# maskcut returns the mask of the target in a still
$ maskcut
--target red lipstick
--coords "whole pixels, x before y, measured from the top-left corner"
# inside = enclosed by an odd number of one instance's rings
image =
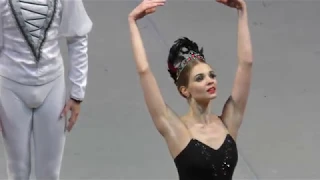
[[[210,88],[206,91],[209,92],[210,94],[214,94],[216,90],[213,86],[212,88]]]

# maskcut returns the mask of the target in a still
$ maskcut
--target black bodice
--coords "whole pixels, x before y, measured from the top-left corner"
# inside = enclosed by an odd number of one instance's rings
[[[175,164],[177,168],[180,180],[231,180],[238,160],[238,155],[236,143],[230,135],[231,134],[227,134],[223,144],[216,150],[196,139],[191,139],[188,144],[174,160]]]

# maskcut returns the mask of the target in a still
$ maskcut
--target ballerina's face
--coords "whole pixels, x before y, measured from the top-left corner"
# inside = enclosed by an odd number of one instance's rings
[[[216,76],[213,70],[208,64],[204,63],[196,63],[198,64],[194,65],[189,74],[188,84],[187,88],[182,89],[182,93],[188,97],[190,97],[190,96],[197,101],[207,101],[216,98],[217,94],[216,90],[217,86],[217,81]]]

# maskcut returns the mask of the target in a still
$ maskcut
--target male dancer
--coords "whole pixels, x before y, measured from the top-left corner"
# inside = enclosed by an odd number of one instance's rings
[[[7,158],[8,178],[14,180],[26,180],[30,178],[31,161],[30,154],[30,139],[32,134],[34,139],[35,159],[35,175],[38,180],[57,180],[59,177],[65,141],[65,130],[70,131],[77,119],[80,109],[80,102],[84,99],[87,82],[88,60],[87,50],[88,34],[91,30],[92,23],[86,12],[82,0],[0,0],[0,118],[2,125],[2,132]],[[70,66],[68,76],[72,84],[71,92],[67,94],[64,78],[64,70],[63,61],[58,42],[60,36],[65,37],[67,41]],[[72,112],[68,126],[65,118],[70,109]],[[71,97],[66,101],[67,96]]]

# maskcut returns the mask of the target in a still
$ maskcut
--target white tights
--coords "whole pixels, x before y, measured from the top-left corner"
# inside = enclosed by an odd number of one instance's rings
[[[40,86],[28,86],[22,85],[2,77],[0,77],[0,118],[2,125],[2,131],[7,159],[7,166],[8,176],[10,180],[28,180],[30,177],[31,166],[30,147],[31,134],[33,133],[35,162],[35,175],[38,180],[55,180],[59,179],[62,159],[64,149],[66,120],[59,117],[65,104],[66,90],[64,75],[47,84]]]

